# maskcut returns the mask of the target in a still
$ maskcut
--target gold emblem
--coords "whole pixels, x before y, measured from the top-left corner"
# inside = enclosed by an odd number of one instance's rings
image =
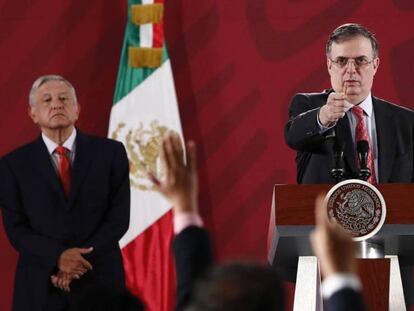
[[[130,178],[131,186],[143,191],[153,191],[156,189],[148,178],[146,172],[148,171],[154,174],[157,178],[161,178],[163,174],[163,170],[160,164],[161,146],[162,138],[167,131],[171,131],[166,126],[160,125],[158,121],[156,119],[150,123],[149,128],[145,128],[142,121],[136,129],[127,128],[125,123],[119,123],[116,128],[111,134],[111,138],[119,141],[123,141],[126,148],[129,160]]]

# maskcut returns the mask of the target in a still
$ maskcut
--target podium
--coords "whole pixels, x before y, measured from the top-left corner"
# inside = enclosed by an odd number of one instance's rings
[[[295,305],[304,303],[301,299],[307,295],[312,301],[312,307],[308,302],[306,310],[321,310],[320,305],[321,300],[318,286],[320,279],[316,257],[308,257],[313,255],[309,239],[309,235],[313,228],[315,219],[314,210],[315,199],[318,194],[328,192],[332,185],[275,185],[274,188],[268,236],[268,262],[280,272],[283,279],[296,282]],[[363,293],[370,310],[405,310],[399,266],[412,266],[414,262],[414,184],[382,184],[377,187],[384,197],[387,207],[387,213],[384,225],[378,233],[368,241],[382,245],[387,258],[381,259],[366,259],[358,260],[359,272],[364,289]],[[297,297],[298,289],[303,297]],[[296,310],[305,310],[297,306]]]

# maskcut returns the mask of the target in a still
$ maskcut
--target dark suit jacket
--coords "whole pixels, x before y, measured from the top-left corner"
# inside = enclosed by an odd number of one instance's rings
[[[193,226],[189,226],[174,238],[173,249],[176,263],[177,283],[177,298],[176,311],[184,310],[190,300],[195,281],[213,264],[211,246],[209,235],[205,229]],[[348,288],[345,288],[336,292],[327,300],[323,303],[326,311],[344,311],[346,310],[361,311],[365,310],[363,299],[360,293]]]
[[[332,153],[332,147],[328,144],[327,136],[334,135],[345,143],[344,159],[346,172],[345,179],[357,178],[358,173],[355,149],[347,116],[339,120],[334,128],[320,135],[317,120],[317,115],[321,106],[325,104],[331,90],[323,93],[296,94],[293,98],[289,108],[290,119],[285,127],[285,140],[290,147],[297,151],[297,183],[334,183],[329,171],[333,168]],[[413,111],[390,103],[373,96],[373,106],[377,132],[379,183],[407,182],[409,183],[414,181],[413,165],[414,117]]]
[[[177,282],[177,294],[176,311],[183,310],[187,305],[191,297],[193,287],[195,282],[211,265],[213,261],[212,256],[211,245],[209,235],[205,229],[194,226],[187,227],[175,237],[173,243],[173,248],[175,259]]]
[[[324,310],[329,311],[361,311],[366,310],[365,304],[363,300],[362,294],[354,290],[349,288],[344,288],[334,293],[329,299],[324,301]]]
[[[41,137],[3,157],[0,161],[0,203],[2,201],[4,226],[10,241],[19,254],[16,274],[13,306],[13,310],[43,310],[50,297],[54,296],[68,301],[86,287],[98,284],[124,286],[124,274],[121,254],[118,242],[127,229],[129,222],[130,195],[128,162],[125,150],[122,144],[108,139],[84,135],[78,131],[76,139],[76,152],[73,166],[70,197],[65,199],[62,186],[54,169],[47,149]],[[94,246],[93,253],[85,256],[92,264],[94,269],[88,272],[79,280],[74,280],[71,285],[71,294],[66,294],[50,285],[50,275],[56,272],[58,256],[67,248]]]

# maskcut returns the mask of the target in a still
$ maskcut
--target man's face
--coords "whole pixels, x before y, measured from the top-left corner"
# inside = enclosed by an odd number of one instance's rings
[[[358,36],[339,43],[333,43],[332,45],[330,58],[327,59],[327,65],[331,80],[331,85],[335,92],[341,93],[346,91],[347,100],[353,104],[358,104],[366,98],[371,90],[375,73],[379,65],[379,58],[373,59],[372,48],[370,40],[362,36]],[[341,67],[340,62],[344,63],[348,59],[347,65]],[[358,61],[360,65],[356,64]]]
[[[80,110],[79,105],[75,103],[74,96],[69,86],[65,82],[52,80],[44,83],[36,90],[35,95],[36,101],[34,106],[29,108],[29,114],[35,124],[39,125],[42,131],[46,131],[64,129],[74,126],[74,125],[78,118]]]

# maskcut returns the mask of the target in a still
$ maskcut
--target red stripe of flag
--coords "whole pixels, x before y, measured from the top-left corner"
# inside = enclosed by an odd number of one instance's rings
[[[173,224],[173,217],[172,210],[170,210],[131,242],[122,248],[122,253],[124,265],[127,288],[144,302],[147,311],[169,311],[174,310],[176,281],[175,280],[175,268],[174,259],[172,255],[171,246],[174,236],[172,222]]]
[[[163,47],[164,39],[163,18],[162,21],[159,23],[153,24],[153,47],[156,48],[161,48]],[[155,0],[154,3],[158,3],[163,4],[164,2],[164,0]]]

